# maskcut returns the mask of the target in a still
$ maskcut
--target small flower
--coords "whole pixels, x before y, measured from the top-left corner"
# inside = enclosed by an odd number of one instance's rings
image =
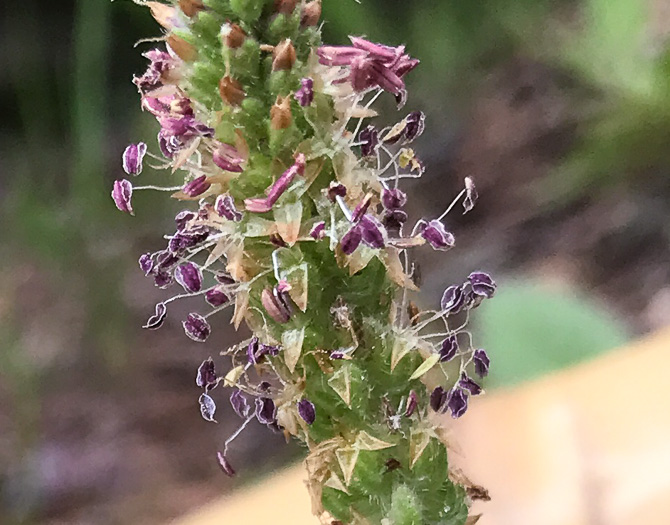
[[[473,354],[473,361],[475,369],[475,373],[482,378],[487,376],[489,371],[490,363],[490,359],[485,350],[483,349],[476,349]]]
[[[325,234],[325,227],[326,225],[324,221],[320,221],[314,225],[311,230],[309,234],[313,239],[318,240],[324,238]]]
[[[442,387],[438,386],[432,391],[430,398],[430,405],[432,409],[436,412],[441,412],[448,398],[448,394]]]
[[[454,236],[449,232],[447,232],[441,221],[435,220],[431,220],[430,222],[422,224],[421,236],[436,250],[446,251],[454,247],[455,241]]]
[[[425,127],[425,114],[420,111],[416,111],[409,114],[405,119],[406,127],[405,125],[404,139],[403,143],[410,143],[423,134]]]
[[[155,307],[155,314],[149,318],[143,328],[147,329],[156,330],[162,326],[167,315],[167,306],[163,303],[158,303]]]
[[[230,297],[225,293],[218,287],[216,287],[209,290],[205,293],[205,299],[207,303],[213,307],[218,307],[222,306],[230,301]]]
[[[187,293],[196,293],[200,291],[202,287],[203,276],[200,267],[190,261],[177,267],[174,275],[175,279],[184,289]]]
[[[468,405],[468,398],[465,392],[462,388],[456,387],[449,391],[448,398],[446,405],[446,408],[450,410],[453,418],[455,419],[459,418],[467,411]]]
[[[219,92],[223,102],[231,106],[240,106],[246,97],[246,94],[241,84],[236,80],[229,76],[223,76],[219,83]]]
[[[314,98],[314,82],[312,78],[307,77],[301,79],[301,86],[296,92],[294,96],[299,105],[303,107],[311,106]]]
[[[456,355],[458,351],[458,342],[456,336],[453,335],[448,337],[442,341],[439,354],[440,354],[440,362],[447,362],[452,360]]]
[[[199,342],[205,342],[211,333],[211,327],[204,317],[196,313],[190,313],[182,324],[185,332],[188,337],[194,341]]]
[[[139,265],[141,269],[145,275],[149,275],[153,271],[154,263],[152,258],[151,253],[144,253],[139,259]]]
[[[372,157],[376,155],[380,144],[379,137],[379,133],[375,127],[371,125],[369,125],[359,133],[358,139],[361,144],[361,153],[362,157]]]
[[[142,172],[143,164],[143,159],[147,150],[147,144],[140,142],[137,144],[130,144],[125,150],[122,157],[124,171],[129,175],[136,176]]]
[[[224,44],[231,49],[238,49],[243,45],[246,39],[246,34],[242,28],[237,24],[228,22],[221,27],[220,34]]]
[[[198,369],[196,379],[196,385],[207,390],[217,385],[217,375],[215,371],[215,364],[210,356],[208,359],[202,362]]]
[[[251,413],[251,408],[246,398],[239,389],[235,389],[230,397],[230,402],[233,409],[238,416],[245,419],[248,418]]]
[[[297,59],[295,47],[293,45],[290,39],[285,39],[275,46],[273,53],[272,67],[272,71],[278,71],[291,70]]]
[[[281,130],[289,128],[293,122],[293,118],[291,110],[291,105],[289,96],[282,97],[281,95],[278,95],[274,105],[270,108],[270,124],[272,130]]]
[[[301,27],[312,27],[318,25],[321,16],[322,8],[322,4],[321,0],[313,0],[304,4],[301,14]]]
[[[399,235],[402,227],[408,219],[407,213],[401,210],[393,210],[385,213],[382,222],[385,227],[388,231],[394,235]]]
[[[217,451],[217,460],[220,467],[223,472],[230,477],[232,477],[235,475],[235,471],[223,453]]]
[[[383,225],[373,216],[369,214],[364,214],[357,227],[361,228],[362,239],[366,244],[373,248],[380,249],[385,247],[386,243],[386,231]]]
[[[275,404],[273,400],[269,398],[255,398],[255,413],[257,418],[260,423],[264,424],[269,425],[273,424],[276,420],[276,412],[277,412]]]
[[[316,416],[316,412],[314,404],[307,399],[303,399],[298,402],[298,412],[301,418],[309,425],[313,424],[315,420]]]
[[[465,181],[466,197],[463,202],[464,209],[464,213],[467,213],[472,210],[478,198],[478,193],[474,183],[473,179],[469,177],[465,177]]]
[[[134,215],[134,212],[132,208],[131,202],[133,190],[132,184],[126,179],[119,179],[114,182],[113,189],[111,194],[117,208],[121,211],[129,213],[130,215]]]
[[[214,206],[216,213],[220,216],[232,221],[237,222],[241,221],[242,217],[242,213],[237,210],[233,199],[230,195],[224,194],[218,196]]]
[[[216,405],[213,399],[209,395],[205,394],[201,394],[199,398],[199,402],[201,414],[204,419],[209,422],[216,422],[214,417],[216,410]]]
[[[465,300],[462,288],[458,286],[453,285],[445,289],[441,301],[441,307],[444,312],[448,314],[455,314],[461,311],[465,303]]]
[[[281,324],[285,324],[290,320],[291,312],[287,297],[287,293],[277,291],[276,287],[271,290],[267,288],[262,291],[261,298],[261,303],[268,314],[277,322]]]
[[[363,237],[361,229],[359,225],[355,225],[341,238],[340,243],[343,254],[350,255],[357,249],[361,242]]]
[[[182,189],[182,192],[189,197],[197,197],[201,195],[207,191],[211,187],[211,183],[207,179],[207,175],[201,175],[185,185]]]
[[[397,188],[391,189],[384,189],[382,192],[382,203],[385,209],[391,211],[400,209],[404,207],[407,202],[407,196],[404,192]]]
[[[212,153],[212,160],[214,164],[223,170],[234,173],[240,173],[244,171],[242,165],[245,159],[242,157],[236,148],[228,144],[223,143],[219,143]]]
[[[473,380],[464,372],[461,375],[458,385],[462,388],[469,391],[473,395],[479,395],[482,391],[481,386]]]
[[[331,202],[336,202],[337,197],[345,197],[347,193],[347,188],[343,184],[333,181],[329,186],[327,192],[328,197]]]
[[[417,393],[413,390],[411,390],[408,395],[407,404],[405,412],[405,417],[410,417],[415,411],[417,407],[418,402],[418,398]]]
[[[487,298],[493,297],[496,289],[496,284],[488,274],[483,272],[473,272],[468,276],[468,280],[472,286],[472,290],[476,295]]]

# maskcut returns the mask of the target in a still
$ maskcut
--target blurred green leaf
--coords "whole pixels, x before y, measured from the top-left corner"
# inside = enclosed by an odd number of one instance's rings
[[[622,322],[600,307],[572,290],[559,291],[536,285],[506,283],[499,291],[494,299],[482,305],[476,316],[477,331],[482,345],[490,353],[492,362],[491,374],[487,380],[487,386],[494,387],[507,386],[531,379],[555,370],[573,365],[596,356],[608,350],[622,345],[629,339]]]

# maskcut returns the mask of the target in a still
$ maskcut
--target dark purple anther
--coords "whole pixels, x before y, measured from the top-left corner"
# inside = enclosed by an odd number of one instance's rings
[[[405,412],[405,417],[410,417],[415,411],[417,407],[418,402],[418,398],[417,393],[413,390],[411,390],[408,395],[407,404]]]
[[[215,370],[215,365],[213,360],[211,357],[202,362],[198,369],[196,379],[196,385],[207,390],[217,385],[217,376]]]
[[[314,239],[317,240],[324,238],[325,234],[325,222],[321,221],[317,223],[316,223],[312,228],[309,235]]]
[[[187,293],[198,293],[202,288],[203,275],[200,267],[190,261],[177,267],[174,275],[176,280],[184,289]]]
[[[458,342],[456,336],[451,335],[442,341],[439,354],[440,354],[440,362],[447,362],[451,360],[456,356],[458,349]]]
[[[340,360],[344,359],[346,355],[344,351],[336,350],[330,353],[330,359],[335,360]]]
[[[261,294],[261,302],[267,313],[277,322],[281,324],[287,323],[290,319],[292,311],[288,299],[288,293],[279,291],[276,287],[271,290],[266,288]]]
[[[449,391],[448,398],[446,405],[446,408],[450,410],[453,418],[455,419],[459,418],[467,411],[468,405],[468,398],[464,390],[458,387],[455,387]]]
[[[463,202],[464,209],[464,213],[467,213],[472,210],[478,198],[478,193],[472,178],[466,176],[465,181],[466,196]]]
[[[141,269],[145,275],[149,275],[153,269],[154,265],[151,253],[145,253],[140,257],[138,262]]]
[[[378,130],[373,125],[369,125],[359,133],[358,139],[361,144],[361,155],[364,157],[372,157],[376,155],[380,143]]]
[[[257,418],[260,423],[268,425],[273,424],[276,420],[276,408],[275,404],[273,400],[269,398],[255,398],[255,413]]]
[[[454,236],[449,232],[447,232],[442,222],[435,220],[431,220],[431,221],[423,225],[421,235],[433,248],[437,250],[446,251],[454,247],[455,241]]]
[[[248,363],[256,365],[258,361],[259,341],[257,337],[253,337],[249,343],[247,347],[247,355]]]
[[[143,328],[148,329],[155,330],[161,327],[167,315],[167,306],[163,303],[158,303],[155,307],[155,314],[150,317],[147,321]]]
[[[358,226],[361,230],[362,236],[362,240],[369,246],[376,249],[384,248],[386,244],[386,231],[383,225],[373,216],[369,214],[365,214],[361,219]]]
[[[331,202],[335,202],[337,197],[345,197],[347,193],[347,188],[343,184],[335,182],[331,182],[327,192],[329,198]]]
[[[347,255],[351,255],[359,246],[363,238],[361,229],[359,225],[355,225],[343,236],[340,242],[343,253]]]
[[[112,197],[116,205],[119,210],[134,215],[131,202],[133,190],[131,182],[126,179],[120,179],[115,181],[113,186]]]
[[[207,181],[207,175],[201,175],[185,185],[182,189],[182,192],[189,197],[197,197],[201,195],[207,191],[211,187],[211,183]]]
[[[434,411],[439,413],[442,409],[446,402],[448,397],[448,394],[442,387],[438,386],[432,391],[430,398],[430,406]]]
[[[196,214],[193,212],[188,210],[184,210],[180,212],[175,216],[175,221],[178,231],[182,231],[185,230],[189,222],[196,218]]]
[[[242,218],[242,213],[238,211],[235,205],[233,198],[230,195],[224,194],[218,196],[215,202],[215,210],[218,215],[227,219],[235,222],[239,222]]]
[[[251,408],[246,398],[239,389],[235,389],[230,397],[230,402],[233,409],[238,416],[245,419],[248,418],[251,413]]]
[[[473,380],[464,372],[463,372],[458,383],[460,387],[469,391],[473,395],[479,395],[482,391],[481,386]]]
[[[219,307],[227,304],[230,300],[229,296],[218,287],[210,289],[205,293],[205,299],[207,303],[213,307]]]
[[[441,307],[444,312],[450,314],[454,314],[460,312],[464,305],[465,300],[462,288],[458,286],[453,285],[445,289],[441,301]]]
[[[232,477],[235,475],[235,471],[223,453],[217,451],[217,460],[219,465],[221,469],[227,476]]]
[[[368,193],[355,208],[352,214],[351,222],[355,224],[359,222],[362,217],[366,214],[371,204],[372,200],[372,194]]]
[[[215,165],[225,171],[236,173],[241,173],[243,170],[242,164],[244,163],[244,159],[240,154],[236,148],[228,144],[223,143],[219,143],[212,155],[212,159]]]
[[[390,211],[399,209],[405,206],[407,202],[407,196],[404,192],[397,188],[391,189],[384,189],[382,192],[382,203],[385,209]]]
[[[211,333],[211,327],[204,317],[196,313],[190,313],[182,324],[186,334],[189,338],[197,342],[205,342]]]
[[[283,173],[267,191],[267,197],[263,198],[253,198],[245,199],[245,209],[253,213],[264,213],[270,211],[278,199],[288,188],[296,175],[304,175],[306,164],[306,156],[301,153],[296,155],[294,164]]]
[[[309,106],[312,104],[314,97],[314,84],[313,79],[309,78],[302,78],[301,81],[301,87],[297,90],[295,94],[295,98],[298,102],[300,106],[304,107]]]
[[[493,297],[496,289],[496,284],[488,274],[483,272],[473,272],[468,276],[468,280],[470,281],[474,294],[487,298]]]
[[[386,229],[393,235],[399,235],[400,230],[408,218],[407,214],[401,210],[393,210],[385,213],[382,222]]]
[[[164,289],[172,285],[174,281],[172,274],[168,271],[162,269],[158,269],[158,270],[154,272],[154,280],[155,286],[160,287],[158,288]]]
[[[216,422],[214,417],[216,410],[216,405],[213,399],[209,395],[205,394],[201,394],[199,398],[199,402],[201,414],[204,419],[209,422]]]
[[[298,412],[301,418],[309,425],[313,424],[315,420],[316,414],[315,408],[314,404],[307,399],[303,399],[298,402]]]
[[[473,354],[473,360],[475,372],[478,376],[482,378],[487,376],[489,371],[490,363],[490,359],[485,350],[483,349],[476,349]]]
[[[136,176],[142,172],[143,164],[143,159],[147,150],[147,144],[140,142],[137,144],[130,144],[125,150],[122,157],[124,171],[129,175]]]
[[[419,111],[416,111],[411,113],[405,118],[404,143],[410,143],[420,136],[424,132],[425,126],[425,116],[423,112]]]

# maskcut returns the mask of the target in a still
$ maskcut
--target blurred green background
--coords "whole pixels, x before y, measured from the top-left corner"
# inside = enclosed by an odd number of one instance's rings
[[[474,1],[324,0],[325,39],[342,44],[350,33],[393,44],[403,43],[423,64],[409,78],[409,107],[428,113],[427,131],[418,146],[429,169],[424,179],[414,185],[413,217],[438,214],[457,192],[465,176],[475,177],[481,201],[472,215],[451,218],[458,247],[445,258],[422,255],[423,303],[436,302],[440,290],[478,268],[493,272],[501,286],[499,296],[476,312],[478,339],[491,353],[494,364],[490,387],[505,387],[579,362],[670,322],[670,71],[667,38],[670,32],[670,2],[664,0],[482,0]],[[109,196],[112,180],[121,173],[120,156],[127,143],[141,139],[152,145],[156,126],[141,111],[131,78],[146,67],[136,40],[161,33],[147,11],[131,2],[25,0],[0,6],[0,199],[2,227],[0,289],[0,518],[1,523],[160,523],[228,490],[231,484],[220,476],[211,454],[230,429],[225,417],[215,430],[200,421],[193,379],[197,365],[214,350],[187,343],[176,323],[149,335],[138,329],[162,294],[136,268],[139,254],[159,247],[175,211],[165,199],[141,196],[135,218],[117,213]],[[296,452],[259,427],[236,451],[244,467],[243,480],[261,476]],[[222,346],[238,336],[227,331],[213,343]]]

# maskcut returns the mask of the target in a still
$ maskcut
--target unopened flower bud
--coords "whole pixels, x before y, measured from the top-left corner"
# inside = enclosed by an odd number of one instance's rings
[[[288,128],[292,123],[292,116],[289,97],[284,97],[278,96],[276,101],[271,110],[271,128],[274,130],[280,130]]]
[[[484,349],[478,349],[474,351],[473,358],[475,372],[478,376],[483,378],[488,375],[489,368],[490,364],[490,359]]]
[[[294,11],[298,3],[298,0],[275,0],[274,5],[276,13],[289,15]]]
[[[167,38],[167,43],[174,53],[185,62],[193,62],[197,57],[197,49],[191,44],[182,38],[172,33]]]
[[[205,9],[205,7],[201,0],[179,0],[179,6],[182,11],[185,15],[189,17],[193,17],[199,12]]]
[[[187,262],[179,266],[175,271],[175,279],[184,289],[187,293],[196,293],[200,291],[202,287],[203,275],[199,266],[191,262]]]
[[[243,45],[246,38],[246,34],[242,28],[237,24],[228,22],[222,26],[220,34],[224,45],[231,49],[238,49]]]
[[[274,49],[273,54],[272,70],[276,71],[291,70],[297,59],[295,48],[290,39],[285,39],[278,44]]]
[[[304,5],[301,15],[301,27],[315,26],[318,24],[321,17],[322,9],[322,4],[321,0],[312,0]]]
[[[241,84],[236,80],[228,76],[224,76],[219,83],[219,92],[222,100],[225,103],[232,106],[239,106],[244,100],[246,94]]]

